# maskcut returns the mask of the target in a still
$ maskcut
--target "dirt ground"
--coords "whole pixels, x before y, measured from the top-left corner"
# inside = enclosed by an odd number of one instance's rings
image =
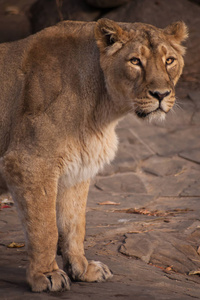
[[[119,125],[117,129],[120,142],[118,154],[114,162],[95,178],[91,184],[87,208],[87,220],[85,246],[88,259],[100,260],[110,266],[115,276],[107,283],[72,283],[70,292],[37,294],[31,293],[25,281],[26,251],[23,246],[25,242],[21,225],[17,216],[16,209],[9,197],[0,197],[0,299],[84,299],[100,299],[173,300],[200,299],[200,144],[200,8],[199,1],[175,0],[166,1],[162,0],[138,0],[128,1],[119,7],[109,8],[92,7],[85,3],[64,0],[65,4],[58,11],[54,1],[48,1],[22,0],[0,0],[0,42],[13,41],[27,36],[48,25],[52,25],[61,18],[84,19],[90,21],[105,16],[114,20],[131,22],[140,21],[163,27],[172,21],[183,19],[189,27],[190,37],[186,44],[187,48],[186,62],[183,75],[177,87],[177,105],[167,118],[166,122],[159,125],[151,125],[138,120],[132,115],[128,115]],[[11,242],[19,243],[23,247],[15,248],[8,248]],[[57,261],[62,265],[59,256]]]

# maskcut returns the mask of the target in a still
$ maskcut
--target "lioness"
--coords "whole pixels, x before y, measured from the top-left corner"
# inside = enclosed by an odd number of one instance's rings
[[[75,280],[94,282],[104,281],[112,277],[112,273],[107,266],[100,262],[92,261],[88,262],[84,254],[85,216],[85,209],[90,180],[105,164],[113,160],[117,147],[115,128],[119,120],[129,112],[133,112],[140,118],[152,119],[154,118],[163,119],[175,103],[175,94],[174,87],[182,72],[184,48],[181,43],[187,36],[187,29],[183,22],[174,23],[163,30],[153,26],[139,23],[130,24],[122,23],[118,24],[108,19],[101,19],[96,23],[66,21],[20,41],[0,45],[0,105],[1,109],[0,126],[0,169],[15,202],[25,231],[28,256],[27,280],[33,291],[38,292],[47,290],[54,291],[70,289],[69,277]],[[55,259],[58,244],[62,254],[64,270],[59,269]]]

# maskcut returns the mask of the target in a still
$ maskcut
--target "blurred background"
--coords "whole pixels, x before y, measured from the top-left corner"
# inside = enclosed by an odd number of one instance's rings
[[[198,88],[200,81],[200,0],[111,0],[0,0],[0,43],[18,40],[36,32],[46,27],[51,26],[63,20],[95,21],[103,17],[109,18],[116,21],[127,22],[145,22],[162,28],[174,21],[181,20],[185,21],[189,29],[189,38],[186,44],[187,48],[186,60],[186,66],[182,78],[182,84],[189,85],[189,87],[194,89]]]

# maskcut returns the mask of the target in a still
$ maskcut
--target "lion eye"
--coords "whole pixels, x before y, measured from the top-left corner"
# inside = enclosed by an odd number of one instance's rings
[[[171,57],[170,57],[166,59],[166,65],[171,65],[175,60],[175,58]]]
[[[141,62],[139,58],[134,57],[129,61],[134,65],[141,65]]]

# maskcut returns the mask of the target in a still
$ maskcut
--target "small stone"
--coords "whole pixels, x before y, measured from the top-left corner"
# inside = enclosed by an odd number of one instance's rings
[[[16,6],[7,6],[5,9],[5,13],[11,15],[18,15],[20,12],[19,8]]]

